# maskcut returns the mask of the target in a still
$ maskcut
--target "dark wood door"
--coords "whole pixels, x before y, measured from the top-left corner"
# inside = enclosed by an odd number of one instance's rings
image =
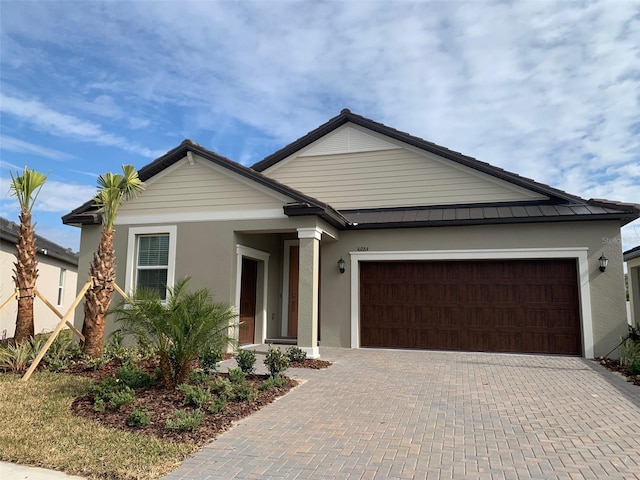
[[[257,261],[246,258],[242,258],[241,283],[240,308],[239,319],[241,323],[239,330],[239,343],[245,345],[254,343],[255,331],[256,298],[257,290]]]
[[[288,326],[287,330],[288,336],[297,336],[298,316],[299,269],[299,245],[291,245],[289,249],[289,294],[288,303]]]
[[[544,353],[580,355],[582,350],[576,263],[574,259],[546,260],[427,262],[377,262],[360,264],[360,287],[361,307],[360,312],[361,346],[503,352]]]

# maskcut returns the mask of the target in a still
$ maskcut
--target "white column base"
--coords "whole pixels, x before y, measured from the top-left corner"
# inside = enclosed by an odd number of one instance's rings
[[[320,357],[319,349],[316,345],[316,347],[299,347],[301,350],[307,354],[307,358],[311,359],[315,359]]]

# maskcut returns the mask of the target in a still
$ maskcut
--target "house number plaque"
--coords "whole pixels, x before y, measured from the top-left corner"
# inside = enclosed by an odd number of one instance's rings
[[[368,251],[369,249],[369,247],[367,246],[359,246],[358,248],[357,246],[357,251]]]

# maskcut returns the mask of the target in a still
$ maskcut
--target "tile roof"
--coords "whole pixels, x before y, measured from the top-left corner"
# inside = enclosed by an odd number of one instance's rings
[[[623,258],[625,262],[640,257],[640,245],[637,246],[624,252],[623,254]]]
[[[70,249],[61,246],[43,237],[36,234],[36,245],[40,254],[60,260],[76,267],[78,266],[78,254]],[[18,239],[19,225],[0,216],[0,239],[16,246]]]

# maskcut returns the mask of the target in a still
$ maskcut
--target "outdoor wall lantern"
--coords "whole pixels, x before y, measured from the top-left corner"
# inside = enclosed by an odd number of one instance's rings
[[[604,256],[604,254],[603,253],[599,259],[599,268],[601,272],[604,272],[606,270],[608,263],[608,258]]]
[[[341,257],[337,263],[338,263],[339,270],[341,274],[345,273],[345,262]]]

